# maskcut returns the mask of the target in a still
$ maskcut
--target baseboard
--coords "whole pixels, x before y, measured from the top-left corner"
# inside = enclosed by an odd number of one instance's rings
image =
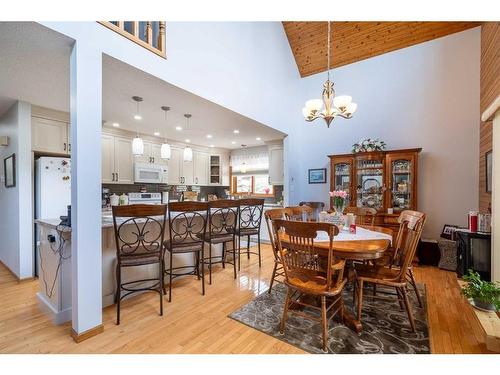
[[[77,333],[72,329],[71,335],[73,339],[76,343],[79,343],[103,332],[104,330],[104,326],[105,325],[102,324],[83,332],[79,334]]]
[[[36,277],[31,277],[21,278],[7,266],[4,262],[0,261],[0,264],[7,269],[7,270],[16,280],[16,281],[20,283],[25,282],[32,281],[36,279]]]
[[[45,295],[40,292],[36,293],[36,294],[41,310],[44,311],[50,315],[54,324],[56,325],[60,325],[66,322],[71,321],[72,317],[72,312],[71,308],[66,309],[61,311],[57,311],[50,301]]]

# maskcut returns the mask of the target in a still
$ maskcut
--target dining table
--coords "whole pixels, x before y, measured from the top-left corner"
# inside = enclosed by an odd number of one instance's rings
[[[340,230],[338,235],[334,237],[332,246],[333,248],[333,255],[339,258],[349,261],[367,261],[379,259],[390,246],[393,240],[393,231],[388,228],[378,226],[356,225],[356,233],[344,230]],[[327,258],[329,249],[329,238],[325,232],[319,232],[314,241],[314,246],[318,251],[319,255],[323,254]],[[344,306],[343,323],[358,333],[362,331],[362,323]],[[280,240],[286,243],[287,239],[287,235],[283,233],[279,233]]]

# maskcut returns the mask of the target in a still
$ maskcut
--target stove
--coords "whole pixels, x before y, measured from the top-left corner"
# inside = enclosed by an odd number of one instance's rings
[[[130,193],[128,194],[129,200],[129,204],[156,204],[154,205],[162,204],[162,194],[160,193]]]

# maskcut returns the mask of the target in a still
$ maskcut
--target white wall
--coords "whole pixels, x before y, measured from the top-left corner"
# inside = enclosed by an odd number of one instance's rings
[[[427,213],[428,217],[424,236],[434,238],[438,237],[444,224],[466,225],[467,212],[471,209],[477,209],[478,196],[479,94],[480,27],[345,66],[334,70],[333,77],[337,94],[350,94],[359,106],[354,118],[348,120],[336,119],[328,130],[324,122],[304,123],[300,128],[300,145],[297,158],[301,161],[299,175],[300,195],[302,200],[318,200],[328,202],[329,185],[307,185],[307,169],[328,167],[328,159],[325,155],[351,152],[351,145],[365,137],[379,138],[385,141],[390,149],[422,147],[419,169],[418,193],[419,197],[419,209]],[[303,101],[320,95],[326,74],[318,74],[301,80],[301,93]]]
[[[24,102],[16,102],[0,119],[0,135],[9,137],[9,146],[0,146],[0,200],[0,260],[21,279],[33,276],[33,239],[32,234],[33,222],[32,193],[31,134],[31,106]],[[3,160],[14,152],[16,156],[16,187],[6,189],[4,179],[4,167]]]

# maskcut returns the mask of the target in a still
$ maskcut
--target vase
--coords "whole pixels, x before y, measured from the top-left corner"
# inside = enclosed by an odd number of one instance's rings
[[[334,205],[335,213],[338,217],[339,216],[343,215],[344,207],[344,205],[336,205],[335,207]]]
[[[473,306],[477,307],[478,309],[492,311],[496,311],[495,305],[492,303],[480,300],[480,299],[473,298]]]

